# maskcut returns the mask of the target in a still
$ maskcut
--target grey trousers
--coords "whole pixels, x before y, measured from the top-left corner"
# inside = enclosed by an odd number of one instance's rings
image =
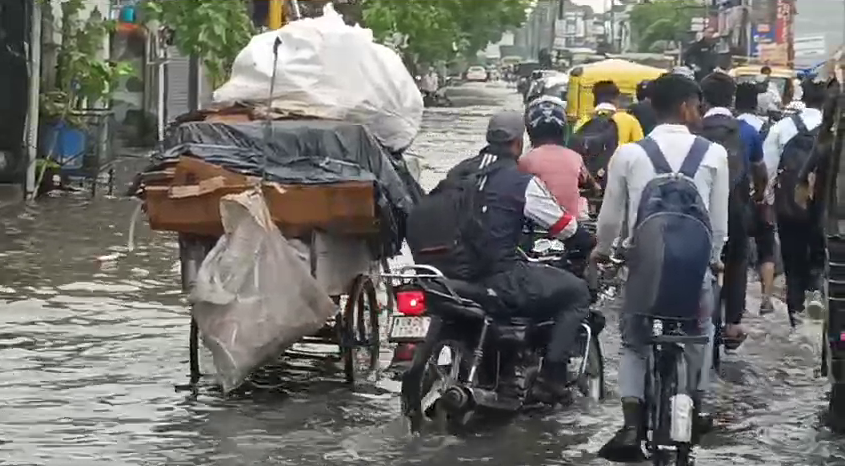
[[[625,313],[621,317],[620,322],[622,341],[619,375],[620,394],[622,398],[636,398],[643,401],[645,397],[645,381],[648,368],[648,360],[651,350],[647,342],[652,330],[647,317]],[[710,392],[710,376],[712,364],[715,328],[711,318],[716,309],[714,277],[708,271],[702,290],[702,312],[703,318],[687,332],[693,334],[705,334],[709,336],[709,343],[705,345],[685,345],[685,357],[688,369],[687,385],[706,394]]]

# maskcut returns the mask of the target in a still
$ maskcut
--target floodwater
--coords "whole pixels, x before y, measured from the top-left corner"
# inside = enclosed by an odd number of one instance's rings
[[[0,214],[0,465],[192,465],[215,466],[258,465],[452,465],[460,463],[508,465],[602,465],[595,452],[619,424],[619,403],[613,397],[602,405],[579,404],[566,410],[523,417],[465,438],[430,436],[415,439],[406,435],[399,420],[398,383],[387,378],[351,390],[333,364],[292,361],[279,388],[224,400],[208,377],[196,393],[175,390],[187,381],[188,310],[180,291],[175,237],[139,228],[134,252],[126,252],[128,225],[136,201],[123,198],[47,197],[34,206],[5,207]],[[727,358],[718,390],[718,427],[698,450],[698,465],[845,465],[845,442],[820,427],[819,414],[825,409],[826,382],[814,375],[817,358],[806,332],[790,333],[782,305],[774,317],[758,319],[753,291],[749,300],[751,336],[738,354]],[[453,97],[466,107],[430,111],[415,149],[426,160],[423,184],[430,188],[455,161],[474,154],[481,146],[487,118],[500,107],[521,108],[515,91],[497,83],[453,89]],[[603,341],[609,360],[609,386],[615,388],[618,340],[613,309],[608,309],[609,327]],[[203,369],[211,371],[210,358],[203,358]]]

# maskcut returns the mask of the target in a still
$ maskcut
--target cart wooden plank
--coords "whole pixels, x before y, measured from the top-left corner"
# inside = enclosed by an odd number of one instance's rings
[[[191,157],[182,157],[176,167],[169,185],[145,186],[145,205],[152,230],[171,231],[200,235],[218,236],[223,233],[219,204],[223,196],[256,188],[257,178],[238,174]],[[318,185],[286,185],[265,182],[262,187],[272,218],[286,235],[300,236],[316,229],[350,235],[371,235],[379,232],[375,203],[375,185],[369,182],[346,182]]]

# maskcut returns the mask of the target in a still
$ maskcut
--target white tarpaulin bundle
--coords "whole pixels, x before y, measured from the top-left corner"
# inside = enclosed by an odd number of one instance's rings
[[[280,29],[255,36],[234,62],[231,79],[214,93],[213,100],[218,103],[246,102],[263,104],[269,101],[274,59],[273,47],[278,37],[280,42],[272,107],[279,111],[310,117],[343,120],[364,124],[383,145],[395,151],[408,147],[419,131],[423,109],[423,101],[415,82],[396,53],[384,46],[374,43],[371,29],[347,26],[340,15],[328,3],[322,17],[304,19],[292,22]]]
[[[307,266],[273,223],[262,195],[255,191],[225,196],[221,201],[220,209],[225,233],[202,263],[190,299],[193,304],[192,313],[203,338],[203,342],[212,354],[218,377],[226,394],[241,385],[250,374],[269,360],[276,357],[302,338],[319,330],[337,310],[326,292],[311,275]]]

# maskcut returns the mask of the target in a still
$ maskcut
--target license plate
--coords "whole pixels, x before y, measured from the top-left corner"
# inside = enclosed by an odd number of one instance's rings
[[[414,316],[394,316],[393,318],[389,335],[391,340],[420,340],[424,339],[428,331],[430,324],[430,317]]]

